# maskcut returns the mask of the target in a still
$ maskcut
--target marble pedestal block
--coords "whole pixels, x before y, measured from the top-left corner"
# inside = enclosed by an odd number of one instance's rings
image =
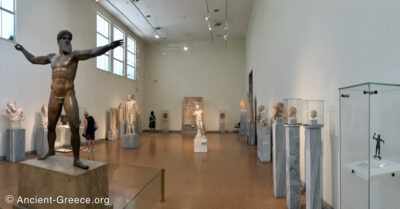
[[[108,198],[109,193],[108,178],[108,164],[101,162],[81,160],[90,167],[88,170],[77,168],[72,166],[73,158],[64,156],[53,156],[45,160],[41,161],[35,159],[27,160],[20,163],[19,171],[18,194],[21,198],[51,198],[56,201],[60,196],[63,198],[89,198],[91,202],[98,198]],[[96,204],[60,204],[55,201],[49,204],[21,203],[17,203],[13,208],[46,209],[99,209],[112,208],[112,205]]]
[[[128,149],[134,149],[139,147],[140,145],[140,136],[136,134],[125,134],[123,138],[123,148]]]
[[[301,207],[300,197],[301,193],[300,184],[300,125],[289,125],[285,124],[286,134],[286,174],[287,196],[286,194],[287,202],[287,209],[300,209]]]
[[[247,112],[245,111],[241,111],[240,114],[240,127],[239,131],[240,135],[245,136],[246,136],[247,128]]]
[[[6,160],[10,162],[17,162],[25,160],[25,129],[7,129],[6,150]]]
[[[204,136],[200,137],[195,137],[194,142],[194,152],[208,152],[208,145],[207,138]]]
[[[36,155],[41,156],[45,155],[48,151],[48,129],[46,128],[37,128],[36,135],[36,140],[35,145],[36,151]]]
[[[125,133],[125,131],[126,123],[122,122],[119,122],[119,127],[118,132],[119,130],[118,134],[118,138],[122,139]]]
[[[109,130],[108,133],[108,140],[114,140],[118,139],[118,130]]]
[[[306,144],[305,142],[306,151],[306,209],[321,209],[322,207],[323,190],[322,181],[323,168],[322,165],[322,151],[321,130],[324,125],[310,125],[305,127]]]
[[[257,129],[257,153],[258,157],[261,162],[271,162],[271,143],[270,126],[263,126],[260,124]]]
[[[250,122],[249,124],[248,122],[248,127],[246,128],[248,128],[246,136],[246,140],[248,144],[253,146],[256,145],[255,130],[255,124],[254,122]]]
[[[272,126],[273,142],[273,155],[272,159],[273,163],[273,176],[274,194],[276,198],[282,198],[286,197],[286,139],[285,128],[283,123],[283,119],[279,118],[274,121]]]

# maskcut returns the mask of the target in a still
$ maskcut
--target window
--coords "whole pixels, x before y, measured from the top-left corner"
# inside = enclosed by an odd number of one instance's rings
[[[14,40],[15,32],[15,26],[14,22],[15,8],[14,0],[0,0],[0,37],[4,39],[13,40]]]
[[[136,44],[135,40],[128,36],[127,41],[127,78],[134,80],[136,80]]]
[[[99,14],[97,14],[97,47],[102,46],[109,44],[110,36],[109,29],[110,22],[107,20]],[[110,53],[108,50],[108,52],[102,55],[97,57],[97,68],[107,71],[110,71],[110,67],[109,63],[110,57]]]
[[[123,46],[119,46],[113,50],[113,70],[114,74],[121,75],[119,76],[124,76],[124,50]],[[114,26],[113,31],[113,41],[120,40],[120,39],[124,40],[124,32],[120,29]]]

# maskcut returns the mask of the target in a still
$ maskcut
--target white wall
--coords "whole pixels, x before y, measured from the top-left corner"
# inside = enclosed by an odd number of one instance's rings
[[[157,128],[160,128],[160,110],[169,110],[170,115],[169,130],[181,130],[182,126],[183,102],[184,97],[203,97],[204,109],[204,122],[206,130],[219,130],[219,110],[226,110],[226,130],[233,130],[234,123],[239,122],[239,101],[245,97],[244,83],[242,76],[244,73],[244,40],[237,41],[229,41],[226,48],[223,42],[216,41],[214,45],[207,43],[193,43],[189,50],[185,52],[180,48],[173,50],[168,50],[165,55],[161,54],[162,46],[149,47],[146,51],[145,103],[146,105],[144,115],[147,119],[151,110],[155,111],[156,115],[158,119]]]
[[[337,178],[338,174],[337,160],[338,156],[338,139],[329,137],[330,121],[338,121],[328,116],[336,117],[338,110],[338,88],[352,84],[372,81],[390,83],[400,83],[400,38],[400,22],[396,21],[400,16],[400,2],[393,0],[307,0],[299,1],[283,0],[279,1],[271,0],[256,0],[254,6],[246,38],[246,72],[242,77],[246,79],[247,75],[252,68],[254,75],[254,90],[260,104],[265,104],[269,106],[272,102],[281,100],[287,97],[299,97],[305,99],[325,99],[324,158],[324,200],[338,208]],[[304,180],[304,159],[302,159],[302,177]]]
[[[127,32],[127,28],[100,8],[95,1],[79,0],[17,0],[16,16],[16,41],[35,55],[46,55],[51,52],[58,53],[58,48],[56,36],[61,29],[69,29],[73,34],[72,47],[77,50],[96,47],[96,12],[98,11]],[[14,49],[14,43],[0,39],[0,111],[5,112],[6,102],[16,100],[18,106],[24,109],[26,118],[22,125],[26,130],[26,151],[34,150],[34,134],[40,120],[38,114],[42,104],[48,104],[51,80],[51,70],[50,65],[31,65],[22,54]],[[138,82],[129,80],[125,78],[96,69],[96,59],[79,62],[77,75],[75,81],[75,88],[79,106],[86,107],[99,124],[99,129],[96,133],[97,139],[106,137],[106,113],[110,107],[116,107],[120,102],[124,102],[129,93],[135,93],[140,107],[143,107],[143,86],[144,50],[144,44],[137,38],[138,50]],[[5,155],[5,138],[8,121],[4,116],[0,116],[0,156]]]

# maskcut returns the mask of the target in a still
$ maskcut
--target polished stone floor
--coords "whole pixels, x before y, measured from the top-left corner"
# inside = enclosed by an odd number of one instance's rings
[[[173,133],[169,134],[158,133],[154,134],[144,133],[141,137],[141,148],[132,150],[122,149],[121,140],[101,142],[96,144],[94,153],[81,152],[81,158],[107,162],[124,167],[129,166],[138,166],[158,168],[165,168],[165,180],[166,202],[156,204],[153,209],[286,209],[286,199],[275,199],[273,195],[272,168],[272,163],[262,163],[257,159],[255,146],[248,146],[238,134],[207,134],[209,153],[193,153],[193,141],[194,135]],[[11,208],[3,202],[7,193],[16,193],[17,180],[15,177],[18,171],[17,166],[3,161],[0,165],[0,208]],[[122,208],[126,191],[121,190],[120,194],[116,193],[110,194],[111,200],[117,208]],[[132,174],[128,172],[119,172],[120,175],[124,175],[129,178]],[[305,199],[303,194],[301,200],[302,208],[305,208]]]

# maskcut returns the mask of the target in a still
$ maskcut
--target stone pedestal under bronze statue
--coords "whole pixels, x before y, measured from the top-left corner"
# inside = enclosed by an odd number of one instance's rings
[[[72,158],[63,156],[54,156],[44,161],[39,161],[35,159],[20,162],[18,189],[18,197],[25,198],[52,198],[52,204],[34,204],[18,203],[16,197],[14,208],[25,209],[52,209],[56,208],[67,209],[107,209],[112,208],[112,205],[105,205],[104,201],[98,204],[70,204],[68,203],[60,204],[60,200],[65,200],[65,198],[87,198],[91,202],[98,201],[102,198],[108,198],[109,193],[108,178],[108,164],[101,162],[82,160],[91,169],[85,170],[74,167],[70,164]]]

